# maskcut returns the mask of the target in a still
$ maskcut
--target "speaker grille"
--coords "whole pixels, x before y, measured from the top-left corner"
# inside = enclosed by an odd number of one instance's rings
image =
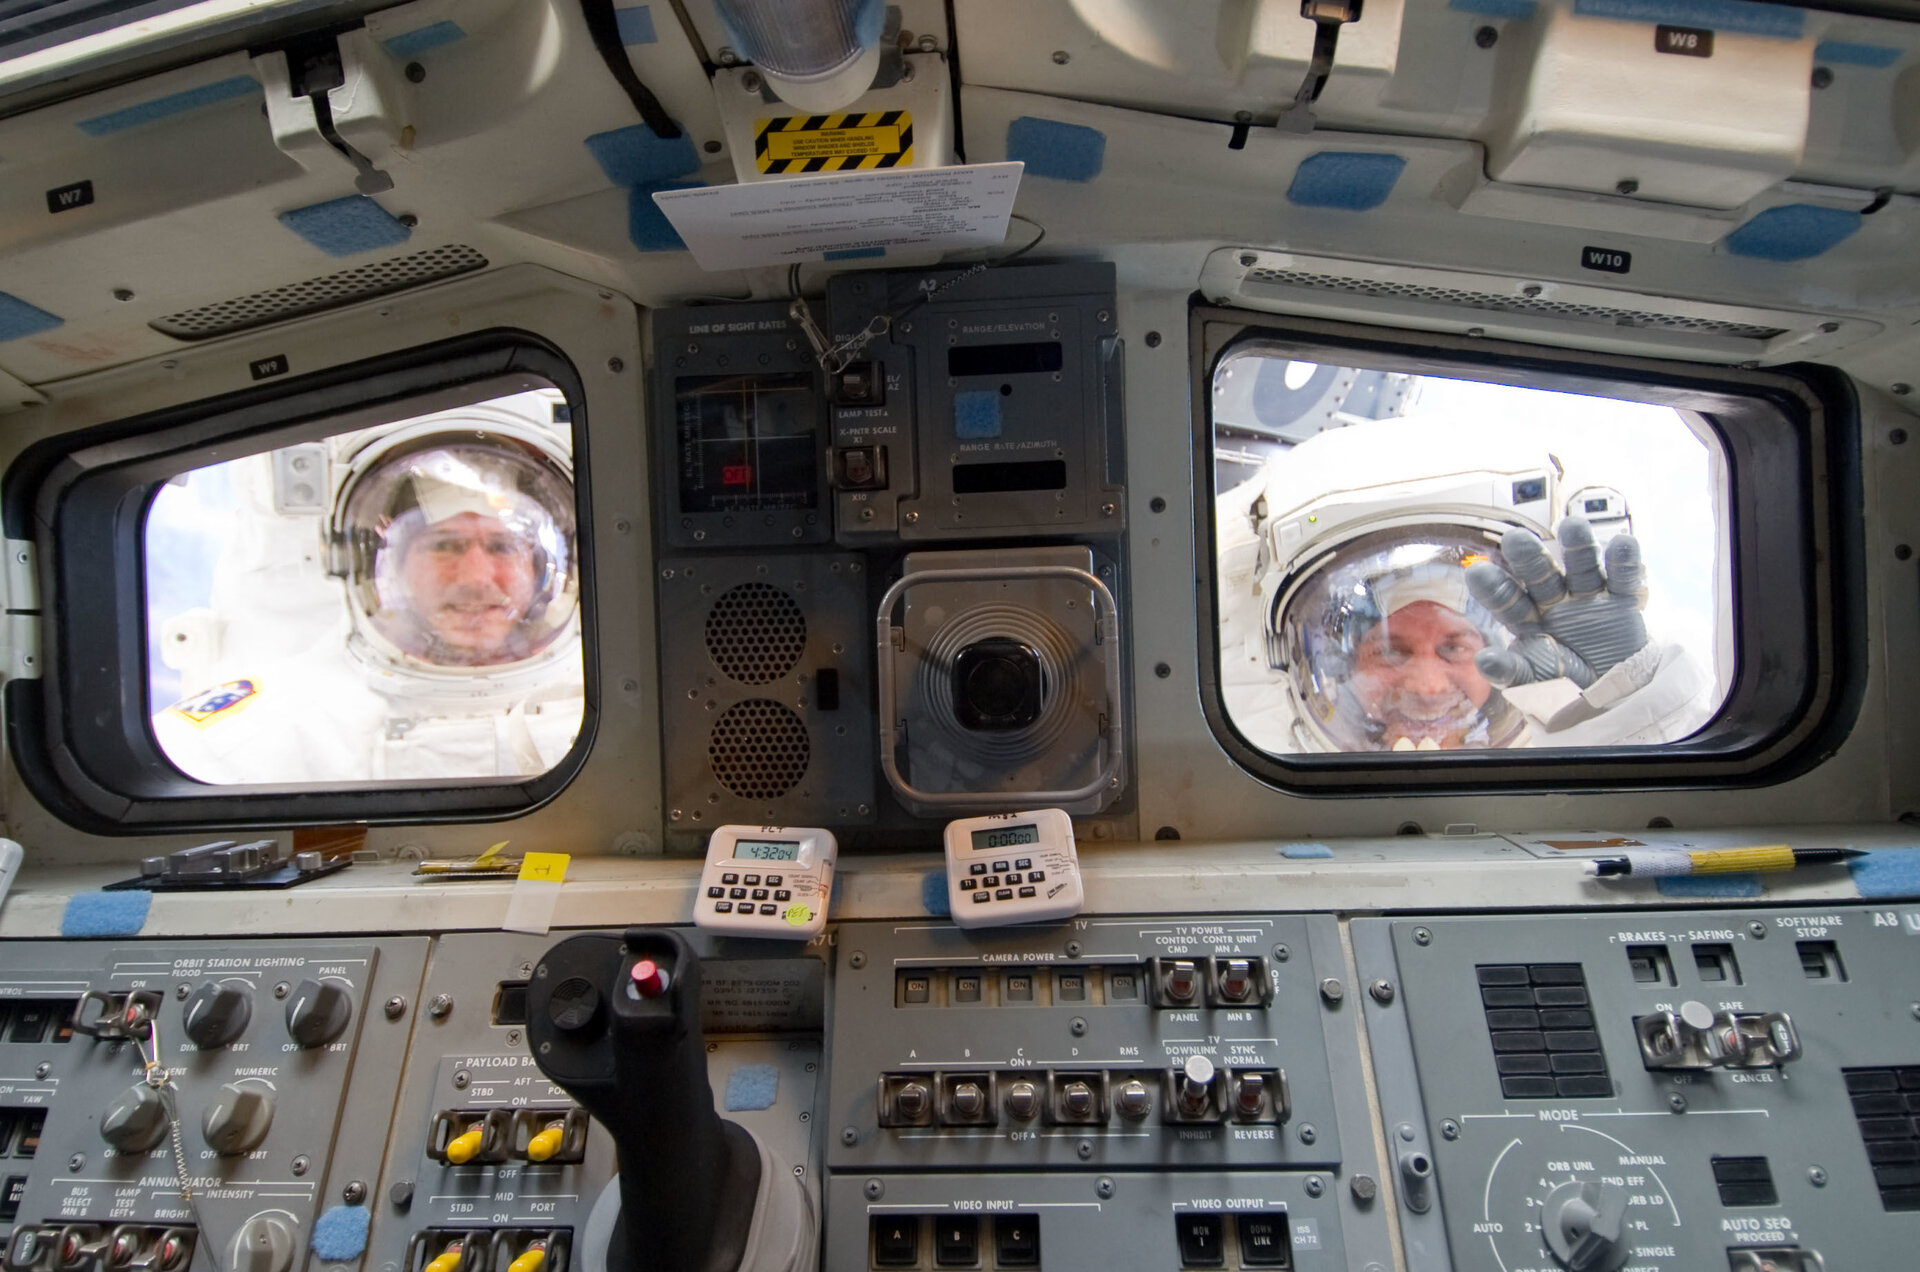
[[[705,634],[707,648],[715,664],[731,679],[749,685],[767,684],[785,675],[796,665],[805,648],[807,631],[803,612],[787,592],[762,582],[748,582],[734,587],[722,595],[707,615]]]
[[[487,258],[469,246],[452,244],[156,318],[148,324],[158,332],[183,340],[202,340],[255,328],[403,290],[487,267]]]
[[[768,699],[749,699],[730,706],[714,724],[709,741],[709,758],[715,778],[731,793],[745,799],[764,800],[782,797],[804,777],[810,760],[810,744],[805,723],[788,707]]]
[[[1766,341],[1786,333],[1786,329],[1678,314],[1665,314],[1549,299],[1499,295],[1428,284],[1356,278],[1263,267],[1248,271],[1246,278],[1251,282],[1367,296],[1429,302],[1491,311],[1530,314],[1638,328],[1701,333]]]

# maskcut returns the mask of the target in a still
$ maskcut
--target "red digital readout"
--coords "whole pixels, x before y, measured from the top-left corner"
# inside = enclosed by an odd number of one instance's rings
[[[722,470],[722,476],[723,484],[727,486],[750,486],[752,482],[752,469],[750,465],[725,465]]]

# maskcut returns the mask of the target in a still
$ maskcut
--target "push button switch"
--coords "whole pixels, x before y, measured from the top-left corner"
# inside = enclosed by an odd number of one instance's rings
[[[935,1264],[939,1267],[973,1268],[979,1260],[978,1221],[976,1217],[945,1216],[936,1220],[935,1241]]]
[[[1237,1221],[1239,1230],[1241,1263],[1245,1268],[1288,1268],[1292,1267],[1290,1238],[1285,1217],[1264,1215],[1241,1215]]]
[[[873,1220],[873,1260],[876,1267],[914,1267],[918,1263],[920,1220],[917,1216],[876,1216]]]
[[[1186,1268],[1219,1268],[1224,1266],[1224,1219],[1220,1214],[1178,1214],[1175,1219],[1177,1237],[1182,1266]]]
[[[1038,1267],[1039,1261],[1038,1216],[1011,1215],[997,1217],[995,1223],[995,1258],[999,1268]]]

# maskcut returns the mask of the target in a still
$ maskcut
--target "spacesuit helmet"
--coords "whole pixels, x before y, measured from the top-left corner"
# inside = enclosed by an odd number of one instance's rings
[[[1512,745],[1524,731],[1524,718],[1479,671],[1474,658],[1482,649],[1507,645],[1506,628],[1468,592],[1465,569],[1480,560],[1500,561],[1497,544],[1489,534],[1459,525],[1397,526],[1357,536],[1311,559],[1277,593],[1270,621],[1270,657],[1286,676],[1316,748],[1350,752],[1488,748]]]
[[[388,435],[353,457],[336,499],[330,534],[356,636],[384,662],[417,670],[470,669],[492,671],[537,659],[575,629],[579,583],[571,460],[562,442],[541,428],[477,416],[471,419],[440,417]]]

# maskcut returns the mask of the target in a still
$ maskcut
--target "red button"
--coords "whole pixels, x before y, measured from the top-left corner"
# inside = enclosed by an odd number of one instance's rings
[[[668,976],[665,970],[652,960],[643,958],[635,962],[631,969],[631,976],[635,988],[641,996],[649,998],[657,997],[665,993],[668,986]]]

